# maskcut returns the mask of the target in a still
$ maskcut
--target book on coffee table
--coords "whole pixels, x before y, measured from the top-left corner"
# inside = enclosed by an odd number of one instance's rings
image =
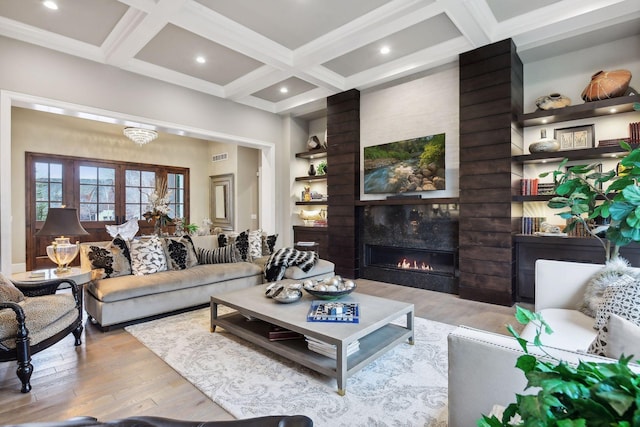
[[[316,339],[308,336],[305,337],[309,349],[317,353],[333,359],[337,358],[336,350],[337,346]],[[347,349],[347,357],[359,350],[359,341],[357,340],[348,344]]]
[[[267,336],[270,341],[275,341],[295,339],[300,339],[304,337],[303,335],[297,332],[284,328],[272,324],[270,330],[267,332]]]
[[[312,322],[329,322],[352,323],[354,324],[359,323],[359,304],[356,302],[341,302],[335,301],[313,300],[307,316],[307,321]]]

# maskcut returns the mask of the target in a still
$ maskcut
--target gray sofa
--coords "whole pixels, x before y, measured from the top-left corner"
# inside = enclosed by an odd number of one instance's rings
[[[116,325],[123,325],[144,319],[201,306],[210,303],[210,296],[263,284],[263,267],[268,257],[263,257],[251,262],[243,262],[212,264],[201,264],[182,270],[169,270],[146,275],[127,275],[102,279],[94,279],[84,286],[84,307],[92,322],[105,330]],[[287,268],[285,278],[300,280],[308,278],[320,279],[334,275],[334,264],[326,260],[321,260],[307,273],[296,267]],[[196,248],[212,249],[217,247],[217,239],[213,236],[197,236],[192,238]],[[91,264],[83,248],[81,252],[81,267],[91,269]],[[84,242],[81,246],[96,245],[102,247],[110,242]]]

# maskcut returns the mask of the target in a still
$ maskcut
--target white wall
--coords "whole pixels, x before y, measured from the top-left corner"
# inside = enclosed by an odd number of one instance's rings
[[[445,133],[445,150],[446,190],[420,192],[423,198],[458,197],[459,191],[459,77],[458,62],[450,66],[439,69],[428,75],[387,88],[363,92],[360,99],[361,174],[361,200],[381,199],[380,195],[363,194],[363,151],[364,147],[431,135]]]
[[[277,181],[283,182],[289,179],[289,145],[285,138],[282,117],[225,100],[104,65],[6,38],[0,36],[0,57],[7,59],[0,68],[0,88],[2,95],[0,110],[0,151],[5,158],[0,159],[0,202],[2,209],[0,216],[0,271],[7,273],[11,272],[13,231],[18,219],[12,217],[11,200],[13,172],[11,168],[11,107],[20,98],[31,109],[34,103],[51,106],[55,109],[64,110],[71,106],[78,111],[84,106],[90,112],[116,118],[114,122],[122,123],[128,117],[140,123],[157,126],[163,132],[187,134],[194,137],[230,142],[263,149],[263,157],[268,160],[266,172],[274,175],[262,177],[272,188]],[[288,216],[262,212],[262,220],[277,231],[290,228]],[[286,200],[288,192],[276,193],[270,198]],[[76,115],[77,111],[60,111]],[[271,204],[265,208],[276,211]]]

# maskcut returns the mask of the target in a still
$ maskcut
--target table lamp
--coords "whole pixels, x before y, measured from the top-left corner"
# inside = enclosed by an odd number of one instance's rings
[[[89,234],[80,223],[76,208],[49,208],[46,220],[42,228],[34,236],[60,236],[55,238],[51,245],[47,246],[46,251],[49,258],[58,265],[56,272],[61,273],[70,271],[69,264],[74,260],[78,253],[80,248],[80,241],[74,244],[70,243],[69,238],[64,236],[80,236]]]

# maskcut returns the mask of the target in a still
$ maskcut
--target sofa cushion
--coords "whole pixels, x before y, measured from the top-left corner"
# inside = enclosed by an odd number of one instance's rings
[[[243,262],[223,264],[201,264],[185,270],[170,270],[142,276],[126,276],[92,281],[87,284],[86,289],[98,300],[106,303],[182,289],[247,277],[251,277],[262,274],[262,270],[255,264]]]
[[[198,258],[194,244],[191,238],[187,234],[179,237],[166,237],[162,239],[163,247],[167,263],[167,269],[174,270],[182,270],[193,267],[198,264]]]
[[[557,308],[547,308],[539,312],[554,332],[550,335],[544,334],[541,338],[542,343],[547,346],[564,349],[571,351],[586,351],[598,333],[593,327],[594,319],[577,310]],[[534,324],[527,324],[520,335],[530,342],[533,342],[536,332]]]
[[[599,307],[597,315],[596,324],[598,330],[597,337],[593,340],[588,352],[600,355],[608,355],[608,323],[611,315],[617,315],[637,325],[640,325],[640,284],[633,279],[625,281],[621,284],[609,287],[603,292],[604,299]]]
[[[19,305],[24,309],[26,326],[29,331],[30,345],[34,345],[63,330],[71,324],[79,315],[73,295],[66,293],[33,297],[26,297]],[[17,325],[15,311],[7,309],[8,310],[0,310],[0,346],[11,349],[15,349],[15,338],[17,334]]]
[[[96,243],[81,246],[82,256],[88,260],[94,277],[105,278],[122,276],[131,274],[131,260],[130,251],[126,241],[120,237],[116,237],[112,241],[105,244]]]
[[[22,292],[9,280],[5,276],[0,273],[0,302],[13,302],[17,303],[24,300],[24,296]]]
[[[234,244],[219,248],[211,249],[198,248],[198,260],[199,264],[209,264],[228,263],[232,263],[239,262],[240,260],[235,244]]]
[[[296,266],[290,266],[285,270],[284,277],[290,279],[299,280],[311,277],[328,274],[333,274],[335,266],[332,262],[318,258],[316,263],[309,271],[305,272],[300,267]]]
[[[152,236],[148,238],[136,239],[131,242],[131,266],[133,275],[143,275],[156,273],[167,269],[166,257],[160,239],[156,236]]]
[[[607,327],[607,345],[605,353],[607,357],[618,359],[622,356],[634,356],[633,360],[640,361],[640,325],[634,323],[616,314],[611,314]]]

